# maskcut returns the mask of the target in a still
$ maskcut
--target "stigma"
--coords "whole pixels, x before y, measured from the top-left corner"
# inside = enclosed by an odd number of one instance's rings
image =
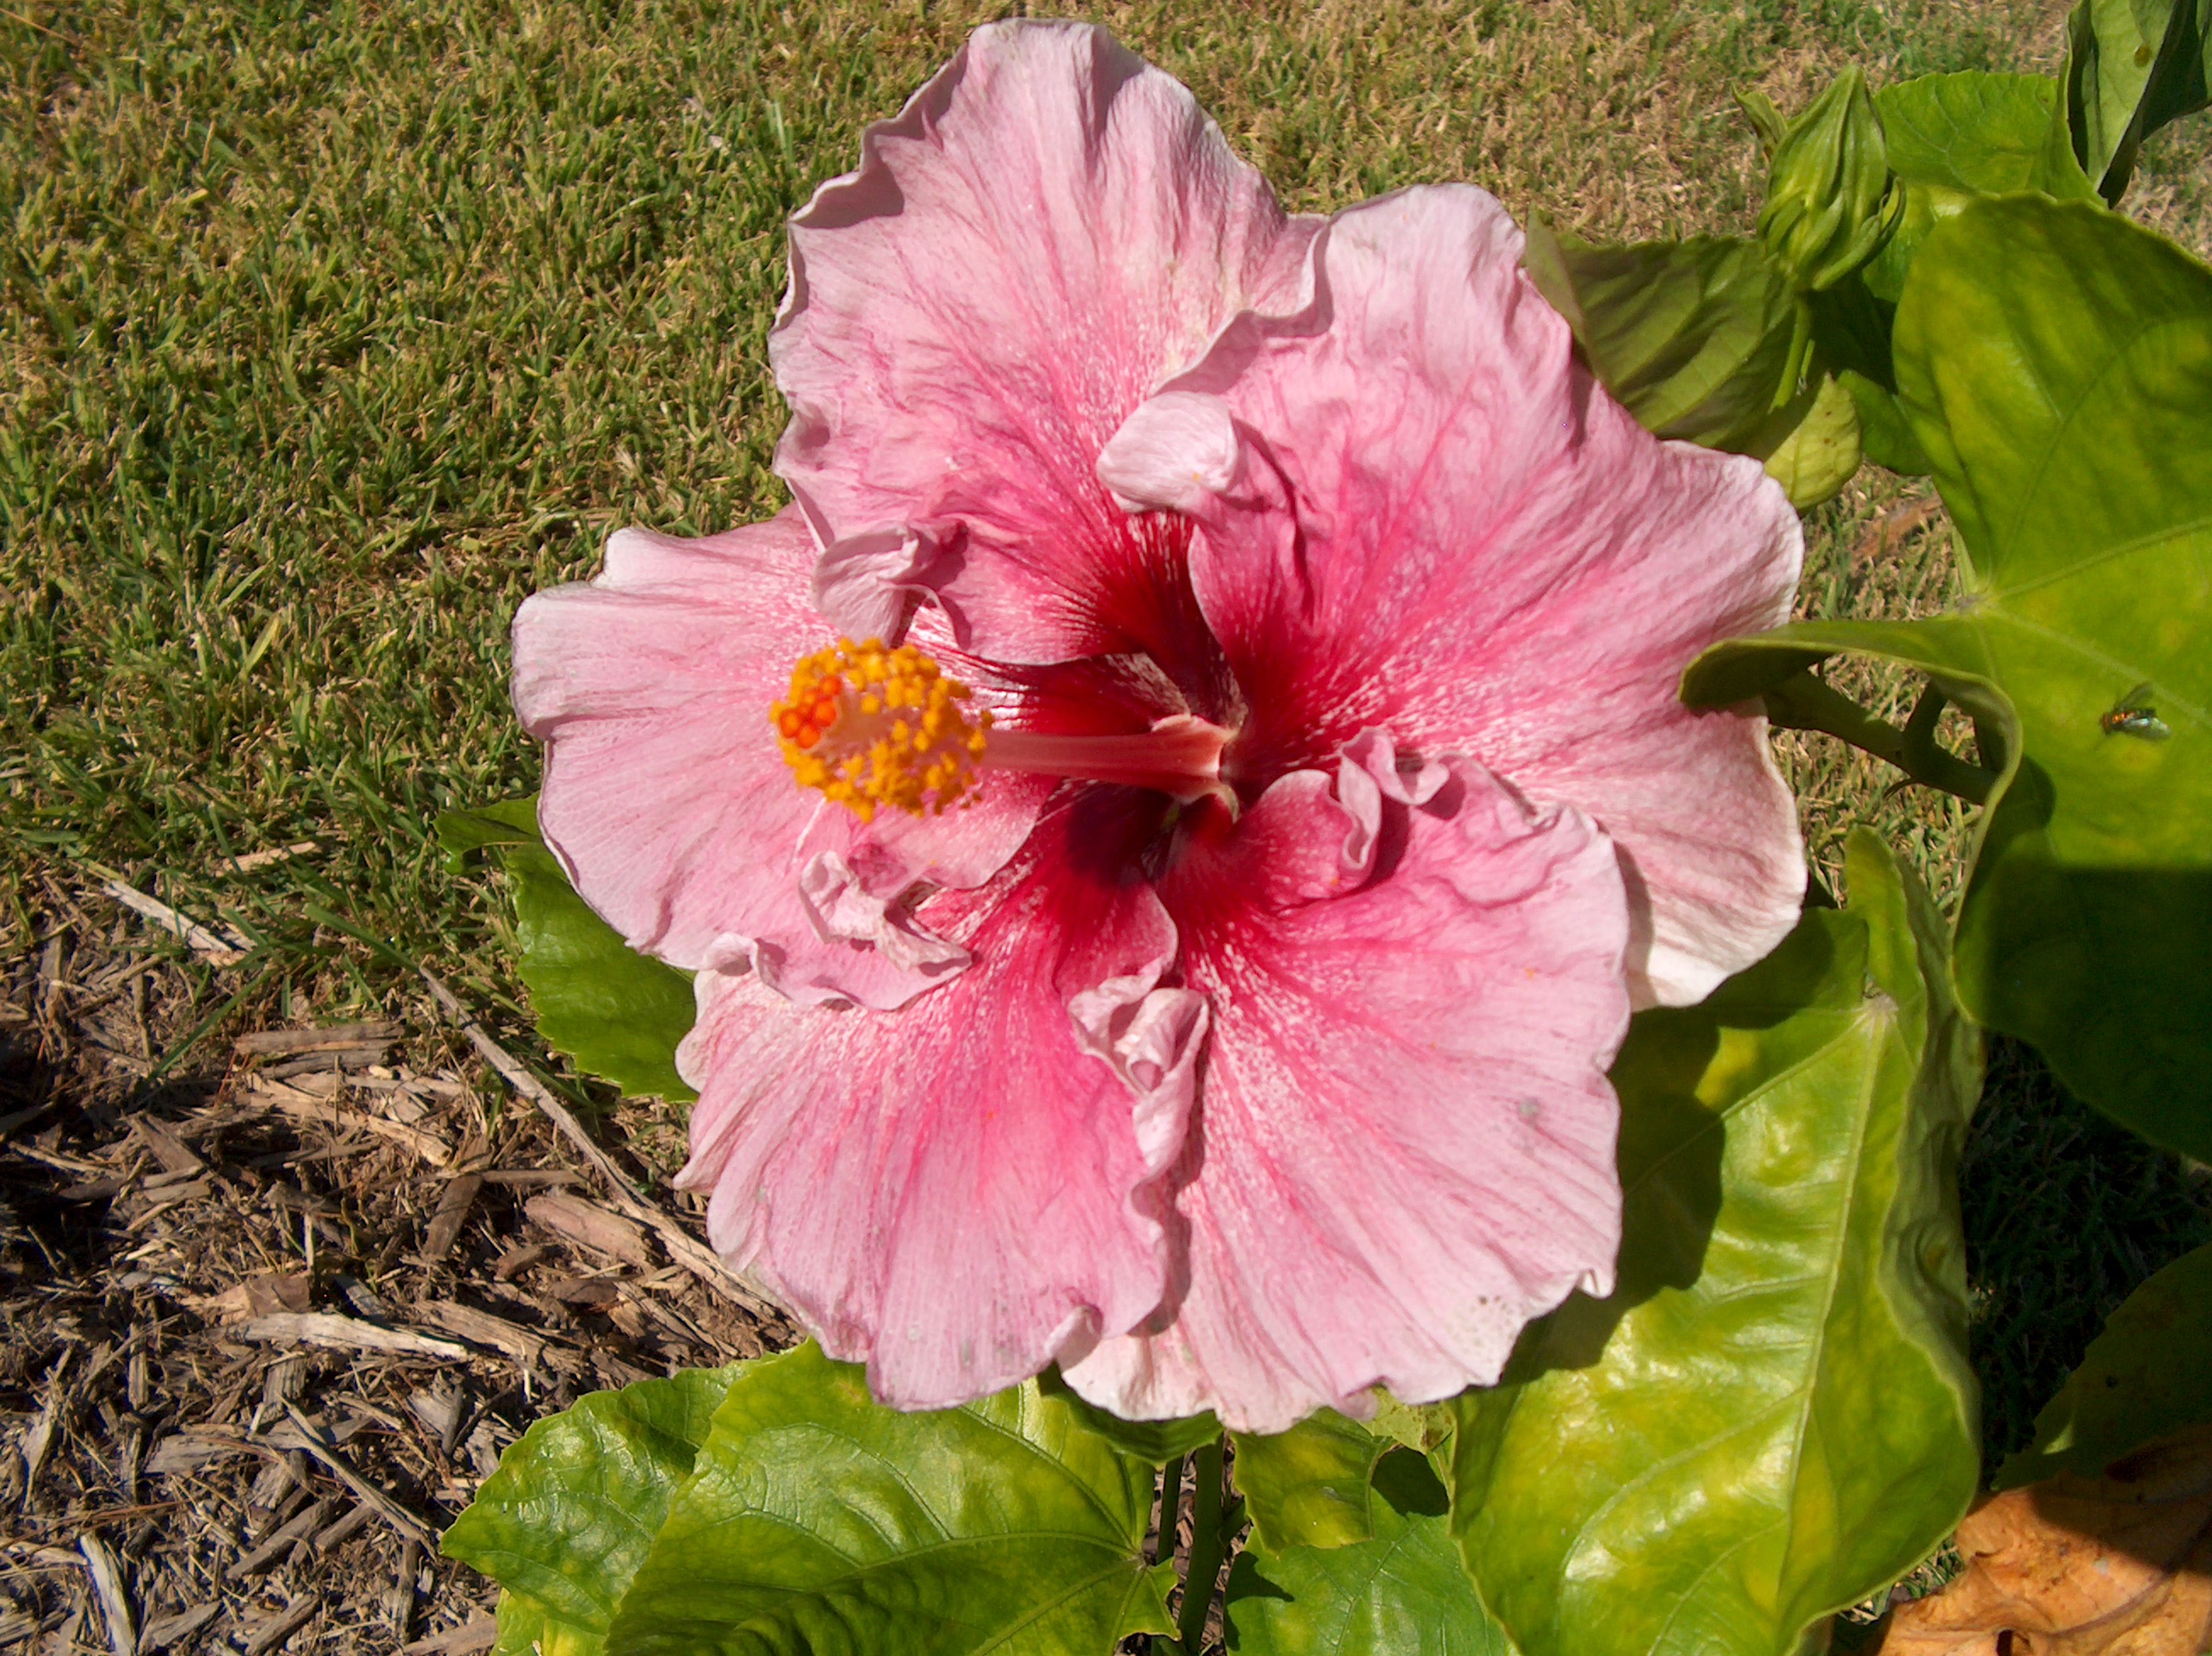
[[[1030,728],[995,728],[990,711],[969,711],[974,692],[915,646],[844,640],[804,658],[793,669],[789,696],[774,704],[769,717],[795,780],[868,821],[884,806],[918,817],[973,802],[984,770],[1012,770],[1158,791],[1183,804],[1213,796],[1235,811],[1237,797],[1220,777],[1220,758],[1234,733],[1185,713],[1155,720],[1147,730],[1119,734],[1060,735]]]

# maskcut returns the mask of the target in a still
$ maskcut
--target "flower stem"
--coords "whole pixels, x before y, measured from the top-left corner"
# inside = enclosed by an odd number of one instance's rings
[[[1832,735],[1899,769],[1911,780],[1977,804],[1985,803],[1996,776],[1942,750],[1933,734],[1947,698],[1931,685],[1923,694],[1904,730],[1874,717],[1807,668],[1765,693],[1767,717],[1778,727],[1818,731]]]
[[[1183,1656],[1200,1656],[1224,1550],[1224,1448],[1218,1437],[1192,1455],[1192,1537],[1178,1620],[1178,1630]]]

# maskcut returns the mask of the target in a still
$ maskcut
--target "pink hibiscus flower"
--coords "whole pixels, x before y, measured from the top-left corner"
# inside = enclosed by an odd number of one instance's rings
[[[637,947],[698,973],[699,1019],[678,1061],[700,1092],[684,1185],[709,1192],[712,1240],[899,1407],[951,1405],[1059,1363],[1081,1393],[1130,1417],[1215,1410],[1233,1428],[1271,1431],[1382,1385],[1413,1402],[1494,1380],[1522,1326],[1576,1288],[1607,1292],[1620,1221],[1609,1067],[1633,1005],[1689,1002],[1766,952],[1794,922],[1805,874],[1793,810],[1754,716],[1685,710],[1674,679],[1705,643],[1785,619],[1801,555],[1796,518],[1755,462],[1652,439],[1574,361],[1569,332],[1519,271],[1522,237],[1494,199],[1469,187],[1413,190],[1321,221],[1286,216],[1181,86],[1083,25],[1015,23],[984,28],[792,223],[792,286],[770,349],[794,416],[778,458],[798,504],[775,520],[694,543],[623,531],[598,581],[532,597],[515,623],[517,707],[548,750],[540,825],[584,897]]]

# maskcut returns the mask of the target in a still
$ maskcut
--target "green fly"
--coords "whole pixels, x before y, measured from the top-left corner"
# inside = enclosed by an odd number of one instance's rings
[[[2100,717],[2100,728],[2106,735],[2123,734],[2149,740],[2163,740],[2171,735],[2170,728],[2158,717],[2150,702],[2153,686],[2147,681],[2128,692]]]

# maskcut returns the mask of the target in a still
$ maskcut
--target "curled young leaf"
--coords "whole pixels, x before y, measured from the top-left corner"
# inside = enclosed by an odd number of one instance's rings
[[[1822,379],[1812,409],[1764,463],[1768,474],[1782,484],[1792,504],[1802,510],[1832,498],[1858,470],[1861,458],[1861,429],[1858,411],[1850,390],[1832,375]]]
[[[1626,1200],[1619,1290],[1603,1302],[1578,1297],[1528,1332],[1501,1386],[1458,1398],[1452,1525],[1484,1600],[1525,1656],[1784,1656],[1816,1620],[1894,1579],[1923,1558],[1964,1512],[1978,1479],[1973,1381],[1965,1358],[1965,1283],[1954,1170],[1979,1074],[1979,1041],[1950,1001],[1933,908],[1880,842],[1862,832],[1850,846],[1848,910],[1811,910],[1781,949],[1698,1007],[1640,1014],[1613,1073],[1624,1108],[1620,1160]]]
[[[2061,76],[2064,103],[2059,118],[2075,156],[2107,203],[2117,203],[2128,186],[2143,138],[2177,117],[2206,107],[2212,76],[2212,0],[2081,0],[2069,17],[2068,57]]]
[[[1558,232],[1539,214],[1529,222],[1524,264],[1533,282],[1569,323],[1589,362],[1610,393],[1656,435],[1763,458],[1795,427],[1811,404],[1814,388],[1806,382],[1812,350],[1812,318],[1784,267],[1758,241],[1714,237],[1601,247]]]
[[[1370,1474],[1393,1440],[1326,1409],[1285,1432],[1270,1434],[1233,1434],[1236,1480],[1261,1543],[1279,1553],[1305,1547],[1333,1548],[1366,1539],[1374,1533]]]

